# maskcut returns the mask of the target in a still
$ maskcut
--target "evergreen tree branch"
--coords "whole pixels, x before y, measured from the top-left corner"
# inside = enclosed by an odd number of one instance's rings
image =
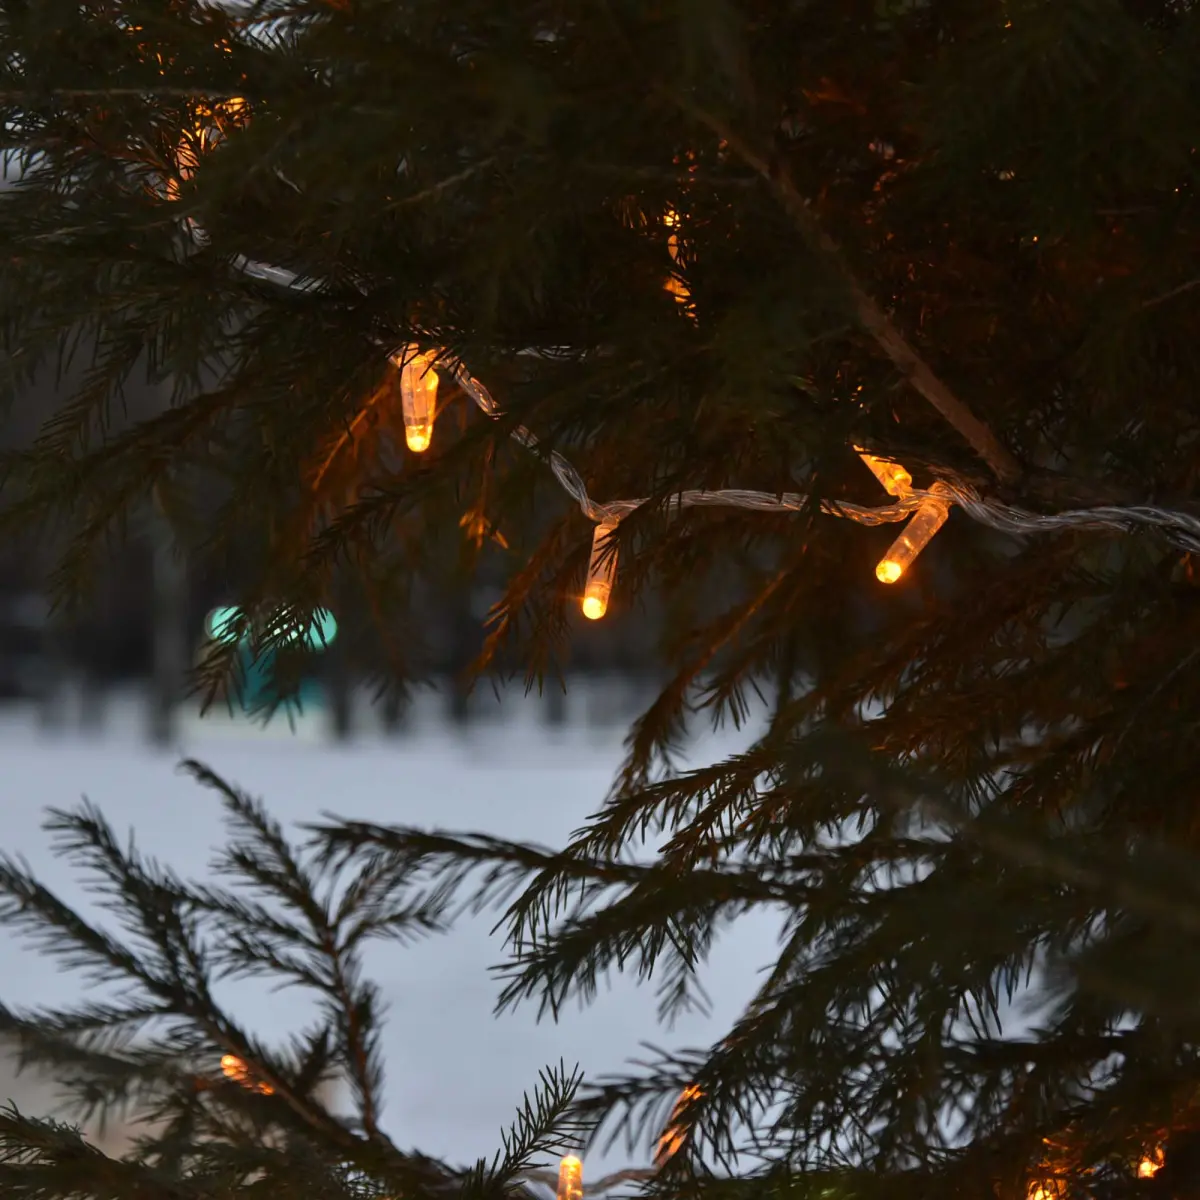
[[[986,423],[979,419],[933,370],[853,274],[832,237],[819,224],[807,199],[800,193],[783,161],[762,155],[725,120],[674,91],[668,95],[679,108],[711,131],[771,188],[806,242],[836,267],[860,323],[908,383],[965,439],[1001,483],[1014,483],[1022,473],[1022,466]]]
[[[235,1121],[214,1110],[202,1119],[217,1135],[238,1140],[238,1120],[265,1121],[315,1137],[347,1160],[407,1181],[406,1189],[417,1195],[455,1187],[453,1172],[419,1156],[400,1152],[378,1127],[376,1092],[378,1088],[376,1014],[372,988],[359,982],[351,949],[366,936],[381,936],[422,918],[400,913],[369,875],[361,877],[342,899],[340,911],[352,930],[348,951],[313,878],[262,810],[225,784],[226,809],[240,833],[223,858],[227,869],[305,914],[318,937],[209,888],[191,888],[119,847],[110,829],[93,809],[51,818],[60,849],[85,860],[139,948],[136,954],[85,922],[16,864],[8,861],[0,872],[0,892],[9,895],[0,915],[22,925],[69,964],[85,966],[102,979],[139,984],[148,997],[117,1004],[87,1005],[75,1012],[4,1015],[4,1029],[17,1036],[25,1060],[68,1068],[68,1081],[93,1108],[139,1099],[153,1110],[182,1119],[200,1095],[222,1096]],[[208,983],[211,964],[245,964],[246,954],[265,966],[296,975],[329,995],[331,1031],[363,1107],[364,1136],[357,1134],[327,1111],[314,1092],[328,1058],[325,1033],[316,1033],[290,1064],[246,1035],[214,1000]],[[229,1080],[195,1090],[221,1054],[234,1055],[247,1085]],[[270,943],[307,947],[324,967],[305,966],[274,954]],[[137,1048],[116,1055],[100,1051],[96,1038],[139,1039]],[[202,918],[218,918],[211,942],[204,936]],[[147,1039],[148,1032],[165,1019],[169,1027],[164,1037]],[[153,1144],[166,1153],[173,1125]],[[202,781],[216,787],[217,777],[200,771]]]
[[[213,1191],[208,1180],[182,1180],[171,1172],[157,1170],[143,1164],[111,1158],[89,1144],[73,1129],[55,1121],[30,1119],[12,1107],[0,1110],[0,1192],[13,1200],[143,1200],[206,1200],[229,1195],[229,1189],[219,1187]]]

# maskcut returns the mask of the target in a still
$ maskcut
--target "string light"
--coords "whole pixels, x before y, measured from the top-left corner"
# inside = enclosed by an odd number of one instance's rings
[[[569,1155],[562,1158],[559,1169],[556,1192],[556,1200],[582,1200],[583,1196],[582,1173],[582,1162],[577,1156]]]
[[[682,1122],[683,1113],[688,1104],[702,1096],[703,1092],[695,1085],[689,1085],[682,1092],[672,1110],[667,1127],[658,1140],[653,1168],[628,1168],[614,1172],[585,1187],[582,1176],[582,1163],[578,1157],[570,1155],[562,1159],[556,1176],[547,1171],[537,1170],[528,1172],[521,1176],[523,1180],[556,1187],[556,1200],[582,1200],[586,1197],[603,1196],[622,1184],[647,1182],[655,1177],[665,1164],[683,1145],[689,1132]]]
[[[886,483],[871,462],[866,463],[888,490],[897,488],[896,501],[890,505],[868,506],[824,499],[817,504],[821,512],[869,526],[908,520],[926,500],[936,500],[938,509],[958,506],[974,521],[1001,532],[1019,536],[1073,529],[1128,532],[1139,527],[1157,528],[1174,546],[1200,555],[1200,519],[1192,514],[1152,505],[1126,506],[1100,506],[1042,515],[981,497],[978,491],[963,481],[947,477],[937,481],[936,489],[900,491],[900,483],[909,476],[903,468],[860,452],[886,472]],[[564,489],[594,523],[625,516],[648,502],[646,498],[598,503],[592,499],[576,469],[558,451],[543,452],[535,435],[521,425],[512,431],[512,437],[530,451],[542,455]],[[737,507],[765,512],[799,512],[812,508],[812,497],[798,493],[771,493],[742,489],[687,490],[672,496],[665,506],[671,511],[689,507]],[[248,275],[286,287],[307,290],[321,286],[318,281],[300,280],[288,270],[244,259],[237,264]],[[453,365],[454,380],[487,416],[496,418],[501,411],[486,387],[472,375],[461,362]]]
[[[663,226],[670,230],[667,246],[669,255],[676,269],[667,276],[664,287],[675,299],[677,303],[690,313],[690,290],[680,274],[679,265],[680,244],[678,231],[680,226],[680,220],[677,212],[672,208],[668,208],[662,219]]]
[[[608,518],[597,524],[595,528],[586,584],[581,606],[583,615],[591,620],[598,620],[605,615],[611,595],[617,567],[617,548],[613,537],[619,523],[618,519]]]
[[[898,497],[908,494],[912,489],[912,476],[899,464],[873,456],[860,447],[854,446],[855,450],[865,464],[877,478],[883,487],[890,495]]]
[[[952,493],[944,484],[937,482],[922,498],[908,525],[876,567],[876,576],[882,583],[891,584],[898,581],[948,518]],[[909,472],[897,463],[881,459],[856,446],[856,452],[890,495],[903,499],[913,495],[912,478]]]
[[[1137,1170],[1137,1176],[1144,1179],[1153,1178],[1164,1165],[1164,1149],[1160,1146],[1140,1161]]]
[[[392,358],[393,364],[399,368],[402,409],[407,447],[414,453],[423,453],[431,446],[436,409],[438,376],[432,365],[432,356],[420,353],[416,347],[411,346]]]
[[[224,1054],[219,1061],[222,1073],[229,1079],[240,1084],[245,1088],[267,1095],[272,1094],[273,1089],[263,1082],[254,1080],[246,1063],[238,1056],[231,1054]]]
[[[888,584],[896,583],[949,517],[949,502],[945,497],[944,485],[935,482],[902,533],[896,539],[885,556],[876,567],[877,579]]]
[[[899,579],[947,518],[950,506],[958,506],[977,523],[1017,536],[1071,529],[1127,532],[1140,527],[1157,528],[1174,546],[1200,555],[1200,516],[1154,505],[1102,506],[1041,515],[981,497],[973,487],[953,478],[942,478],[927,491],[911,488],[911,475],[902,467],[854,447],[895,502],[875,507],[823,500],[817,505],[822,512],[870,526],[913,519],[876,568],[876,576],[886,584]],[[424,452],[431,443],[438,377],[429,354],[416,354],[411,346],[391,360],[402,370],[402,399],[408,446],[416,453]],[[564,489],[597,526],[616,521],[648,502],[644,499],[595,503],[575,468],[556,451],[543,452],[536,437],[525,427],[516,427],[511,436],[529,450],[544,457]],[[766,512],[796,512],[812,508],[812,498],[794,493],[777,494],[737,489],[683,491],[670,498],[669,510],[698,506],[738,507]],[[289,270],[237,255],[232,266],[249,277],[299,292],[321,291],[326,285],[319,279],[302,279]],[[487,416],[495,418],[501,413],[487,388],[473,377],[461,362],[449,364],[455,380]],[[612,556],[612,574],[597,577],[595,592],[585,591],[582,604],[585,615],[596,620],[606,612],[616,566]],[[206,232],[190,217],[182,226],[199,245],[207,242]],[[677,233],[670,233],[668,251],[676,261],[679,247]],[[679,216],[670,209],[662,222],[673,231]],[[598,528],[593,537],[593,564],[601,532]],[[411,387],[403,387],[406,368]]]
[[[1056,1183],[1052,1182],[1048,1185],[1044,1183],[1031,1183],[1027,1192],[1027,1200],[1061,1200],[1061,1189]]]

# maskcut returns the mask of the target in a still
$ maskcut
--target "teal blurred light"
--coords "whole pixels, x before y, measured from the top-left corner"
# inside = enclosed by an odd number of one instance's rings
[[[212,640],[236,644],[243,682],[241,707],[246,713],[270,705],[278,700],[278,693],[271,676],[276,650],[268,646],[255,655],[250,634],[250,627],[240,607],[227,605],[214,608],[205,620],[205,634]],[[337,621],[328,609],[318,609],[313,614],[308,627],[302,634],[297,630],[291,632],[286,641],[302,640],[305,648],[315,653],[321,653],[334,641],[338,633]],[[322,707],[325,691],[318,680],[307,677],[300,680],[298,691],[287,699],[285,708]]]
[[[247,640],[248,625],[244,620],[242,610],[236,606],[218,606],[209,613],[205,623],[205,630],[208,637],[214,640],[228,642]],[[323,651],[334,641],[338,633],[338,624],[332,612],[327,609],[316,609],[313,614],[309,625],[303,636],[305,647],[318,652]],[[293,640],[298,636],[294,631],[288,640]],[[239,637],[239,625],[244,630]]]

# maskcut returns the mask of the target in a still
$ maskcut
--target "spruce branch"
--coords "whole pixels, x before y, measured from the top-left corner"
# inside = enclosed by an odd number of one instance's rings
[[[1185,294],[1200,286],[1200,278],[1194,278],[1176,286],[1156,296],[1150,298],[1142,302],[1141,306],[1143,310],[1153,308],[1166,303],[1181,295]]]
[[[304,932],[209,889],[195,889],[141,861],[134,850],[121,851],[110,828],[95,810],[86,808],[78,814],[57,813],[50,820],[61,850],[83,860],[141,949],[134,955],[83,921],[11,861],[0,872],[0,892],[22,906],[4,905],[0,917],[18,921],[70,965],[100,965],[102,978],[139,985],[149,998],[116,1008],[88,1006],[77,1012],[5,1021],[30,1057],[62,1062],[73,1037],[93,1038],[102,1033],[142,1034],[144,1046],[126,1067],[135,1070],[142,1054],[155,1061],[203,1053],[233,1055],[267,1092],[262,1096],[230,1082],[223,1090],[260,1116],[269,1109],[286,1124],[297,1123],[356,1161],[370,1161],[376,1144],[392,1170],[418,1176],[427,1185],[433,1177],[380,1134],[374,1118],[376,1078],[371,1075],[374,1050],[373,1015],[369,991],[357,983],[339,948],[305,936]],[[214,1000],[209,983],[210,965],[244,964],[247,954],[263,965],[293,972],[330,995],[330,1025],[343,1052],[339,1057],[358,1086],[364,1114],[365,1140],[332,1116],[315,1096],[311,1064],[322,1059],[320,1034],[310,1045],[306,1058],[291,1066],[256,1043]],[[232,846],[224,861],[245,880],[287,900],[325,934],[335,932],[323,920],[315,884],[260,810],[226,787],[227,808],[237,828],[254,839],[253,848],[244,838]],[[298,965],[272,952],[278,943],[301,945],[335,963],[331,968]],[[145,1032],[164,1017],[178,1025],[164,1040],[145,1040]],[[202,919],[220,917],[217,929],[233,936],[205,939]],[[95,1068],[100,1064],[77,1057],[75,1066]],[[173,1074],[159,1071],[160,1088]],[[386,913],[382,922],[396,923],[396,913]]]
[[[117,1103],[140,1114],[152,1127],[126,1158],[110,1158],[84,1142],[76,1131],[16,1114],[0,1114],[0,1187],[22,1200],[116,1200],[152,1195],[184,1198],[267,1194],[305,1179],[306,1194],[326,1200],[360,1200],[383,1193],[485,1200],[522,1195],[543,1160],[584,1144],[591,1130],[576,1101],[583,1077],[563,1064],[544,1070],[493,1159],[462,1170],[398,1148],[379,1126],[376,1044],[379,1011],[360,975],[356,950],[367,937],[395,937],[409,924],[429,928],[428,912],[445,908],[445,888],[394,876],[371,862],[348,879],[296,851],[263,807],[196,762],[185,769],[221,798],[230,830],[230,842],[215,863],[218,875],[250,893],[185,883],[118,843],[102,816],[91,807],[50,818],[59,851],[88,866],[107,906],[140,944],[137,955],[116,960],[126,986],[121,1002],[95,1001],[71,1010],[17,1014],[0,1007],[0,1034],[17,1040],[23,1064],[47,1068],[80,1099],[106,1114]],[[323,1025],[294,1040],[291,1052],[272,1052],[241,1031],[213,1000],[209,982],[232,968],[237,973],[280,972],[327,995]],[[20,921],[70,963],[73,943],[82,942],[111,959],[111,948],[31,877],[9,864],[0,879],[0,893],[30,901],[0,914]],[[355,1088],[360,1120],[358,1129],[326,1110],[314,1091],[332,1066],[344,1068]],[[214,1072],[214,1053],[236,1056],[222,1079]],[[402,884],[419,899],[401,898]]]
[[[785,164],[762,155],[725,120],[676,92],[669,92],[669,97],[680,109],[711,131],[768,185],[779,200],[805,242],[836,268],[849,296],[859,322],[908,383],[956,430],[990,468],[1000,483],[1013,483],[1022,473],[1022,467],[987,424],[978,418],[933,370],[856,278],[834,240],[819,224],[809,202],[797,188]]]
[[[837,747],[838,735],[813,742],[805,751],[813,764],[836,758],[838,762],[860,764],[856,767],[844,767],[854,788],[902,813],[915,810],[956,831],[991,854],[1020,867],[1041,873],[1065,885],[1086,890],[1115,909],[1158,923],[1180,936],[1200,938],[1200,888],[1187,888],[1190,896],[1165,888],[1150,864],[1158,857],[1138,855],[1125,846],[1083,845],[1061,838],[1052,838],[1005,814],[964,812],[941,796],[937,787],[860,749],[856,754],[850,742]],[[1166,878],[1187,878],[1172,871]]]

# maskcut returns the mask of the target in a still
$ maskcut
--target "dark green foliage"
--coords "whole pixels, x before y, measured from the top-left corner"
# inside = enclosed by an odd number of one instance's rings
[[[13,859],[0,860],[0,923],[22,933],[109,996],[67,1009],[17,1012],[0,1005],[0,1035],[19,1049],[22,1063],[54,1068],[81,1118],[123,1112],[138,1135],[131,1153],[114,1161],[84,1143],[76,1131],[10,1109],[0,1113],[0,1194],[18,1200],[62,1198],[285,1196],[297,1192],[340,1200],[402,1195],[488,1200],[521,1192],[519,1177],[578,1140],[582,1127],[570,1110],[580,1079],[562,1067],[543,1072],[537,1097],[526,1100],[494,1161],[463,1170],[399,1148],[381,1128],[380,1001],[375,987],[362,976],[362,948],[371,940],[403,941],[443,930],[454,893],[444,884],[414,889],[387,872],[367,870],[348,878],[293,847],[259,804],[192,763],[193,774],[221,795],[230,839],[211,870],[230,886],[192,884],[119,842],[113,830],[91,805],[48,819],[58,850],[83,868],[94,891],[118,920],[119,933],[82,919]],[[288,1045],[270,1045],[239,1023],[214,995],[222,980],[262,976],[316,996],[319,1020]],[[325,1083],[348,1083],[351,1114],[330,1110]],[[225,1055],[243,1063],[241,1080],[220,1069]]]
[[[94,352],[83,389],[7,473],[4,520],[65,518],[77,531],[60,580],[65,594],[81,594],[88,549],[133,503],[170,497],[195,550],[241,563],[246,603],[268,640],[279,607],[302,614],[356,581],[401,672],[420,651],[404,602],[412,583],[454,558],[463,510],[481,513],[508,543],[511,586],[488,645],[541,674],[569,638],[592,532],[541,462],[507,438],[518,423],[572,458],[596,499],[650,498],[621,524],[617,608],[655,588],[667,601],[669,684],[635,729],[611,800],[565,854],[351,827],[327,833],[397,885],[458,886],[455,873],[477,863],[526,888],[512,913],[516,955],[506,997],[556,1003],[630,960],[661,975],[668,1009],[691,995],[694,966],[729,917],[755,904],[783,911],[787,938],[759,1000],[722,1045],[601,1091],[592,1104],[645,1132],[644,1112],[696,1081],[696,1147],[757,1138],[770,1168],[754,1189],[793,1188],[801,1166],[845,1170],[841,1191],[1019,1197],[1040,1168],[1091,1192],[1184,1191],[1196,1095],[1196,781],[1200,776],[1197,564],[1152,534],[1055,533],[1016,543],[955,516],[904,582],[885,592],[871,574],[892,533],[817,515],[817,499],[883,500],[850,447],[864,444],[909,466],[920,484],[950,471],[1029,511],[1156,501],[1193,512],[1199,438],[1196,135],[1200,125],[1200,15],[1187,0],[303,0],[222,11],[179,1],[3,2],[5,138],[26,172],[1,205],[3,330],[14,384],[77,340]],[[402,456],[385,354],[411,341],[461,359],[495,394],[504,415],[490,423],[462,399],[423,459]],[[770,728],[742,757],[679,778],[663,768],[694,715],[741,719],[748,689],[763,685],[772,701]],[[668,519],[660,503],[681,489],[727,487],[811,493],[814,509],[796,516],[703,509]],[[107,427],[122,381],[135,369],[173,385],[175,404],[149,425]],[[181,136],[216,124],[222,133],[169,200],[161,179],[179,175]],[[664,215],[674,211],[688,306],[671,297]],[[288,290],[248,275],[242,257],[290,269],[314,288]],[[630,835],[648,829],[667,843],[652,865],[626,864]],[[1131,1178],[1139,1154],[1166,1141],[1168,1166],[1151,1181]],[[693,1158],[683,1153],[662,1178],[679,1187]]]

